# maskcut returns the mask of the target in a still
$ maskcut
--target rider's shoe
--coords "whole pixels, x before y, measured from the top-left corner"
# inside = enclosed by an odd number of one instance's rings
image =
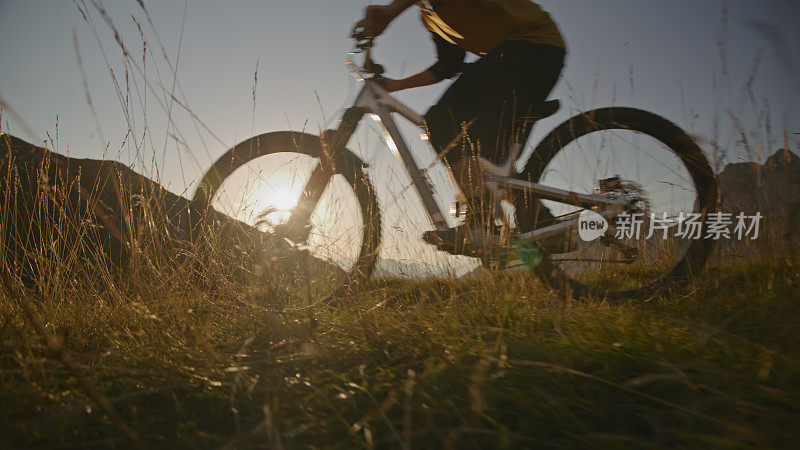
[[[488,202],[477,199],[471,199],[467,201],[470,205],[463,216],[464,222],[458,226],[444,230],[436,230],[425,232],[422,237],[425,242],[436,246],[440,250],[455,255],[463,255],[475,257],[484,257],[492,254],[492,249],[502,249],[500,232],[500,228],[492,223],[494,214],[490,208],[483,206]]]
[[[482,227],[464,223],[462,225],[444,230],[438,230],[428,231],[423,234],[423,240],[427,243],[434,245],[440,250],[455,255],[478,256],[482,255],[495,236],[485,232]]]
[[[482,255],[489,249],[495,247],[500,239],[500,235],[487,233],[480,227],[472,227],[466,224],[445,230],[436,230],[428,231],[423,234],[423,240],[427,243],[434,245],[440,250],[455,255],[478,256]],[[537,241],[538,245],[549,254],[563,254],[572,252],[577,250],[577,241],[573,233],[556,235]]]
[[[497,227],[488,230],[483,226],[465,218],[465,222],[459,226],[445,230],[436,230],[425,232],[422,239],[429,244],[436,245],[439,250],[456,255],[479,256],[486,254],[487,250],[497,247],[500,243],[501,238]],[[540,240],[536,243],[549,254],[562,254],[576,251],[578,246],[575,231],[569,231]],[[540,228],[555,224],[556,220],[547,208],[539,208],[540,213],[535,222]]]

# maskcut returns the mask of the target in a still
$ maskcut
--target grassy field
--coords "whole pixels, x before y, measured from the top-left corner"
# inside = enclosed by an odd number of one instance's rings
[[[277,310],[266,296],[241,294],[242,288],[210,289],[132,281],[112,291],[65,284],[52,295],[3,292],[0,307],[0,433],[6,447],[104,447],[425,448],[496,448],[598,446],[759,447],[788,446],[800,444],[800,310],[798,302],[800,271],[792,258],[762,260],[716,262],[683,294],[614,306],[600,300],[577,302],[562,299],[529,275],[487,275],[478,279],[427,281],[378,280],[343,306]]]
[[[130,240],[130,259],[119,275],[100,262],[110,260],[82,241],[99,227],[96,214],[69,215],[70,220],[54,221],[54,211],[36,207],[41,248],[24,250],[38,269],[34,285],[24,290],[6,272],[14,264],[0,263],[0,448],[421,448],[480,449],[489,448],[800,447],[800,260],[781,252],[730,259],[717,258],[684,292],[615,305],[601,299],[565,300],[529,274],[487,274],[473,279],[377,280],[336,307],[283,301],[293,294],[285,286],[255,285],[230,280],[231,267],[217,261],[198,282],[197,274],[182,267],[209,261],[162,251],[151,225],[120,230]],[[147,72],[136,74],[140,63],[124,50],[124,76],[109,74],[118,92],[132,98],[128,77],[150,87]],[[0,231],[7,232],[10,213],[8,188],[0,198]],[[105,22],[121,49],[124,42],[105,10],[95,5],[98,22]],[[751,159],[757,161],[738,118],[734,117]],[[159,48],[144,36],[127,47]],[[124,107],[127,124],[140,122],[136,113]],[[134,144],[152,132],[131,130]],[[97,35],[81,1],[77,8]],[[94,110],[79,57],[89,107]],[[253,121],[258,71],[253,78]],[[751,77],[742,90],[753,98]],[[171,105],[165,123],[173,123]],[[713,155],[720,165],[726,154]]]

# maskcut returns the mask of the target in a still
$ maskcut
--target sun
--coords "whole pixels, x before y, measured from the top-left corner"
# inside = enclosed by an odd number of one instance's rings
[[[292,211],[296,206],[302,190],[302,185],[295,180],[285,179],[276,179],[269,182],[264,182],[254,187],[250,195],[247,203],[252,205],[252,212],[258,221],[264,221],[268,224],[273,225],[284,223],[289,219]]]
[[[274,186],[264,183],[258,189],[255,194],[256,204],[256,210],[262,210],[268,208],[274,208],[283,211],[288,211],[292,209],[296,206],[298,198],[298,194],[293,188],[282,186]]]

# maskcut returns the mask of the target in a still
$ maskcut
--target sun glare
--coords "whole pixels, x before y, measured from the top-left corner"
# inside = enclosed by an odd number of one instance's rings
[[[253,215],[260,220],[264,220],[273,225],[285,222],[291,216],[291,211],[296,205],[300,196],[302,187],[297,183],[291,183],[292,180],[275,180],[255,187],[252,193],[249,197],[248,203],[253,205]]]

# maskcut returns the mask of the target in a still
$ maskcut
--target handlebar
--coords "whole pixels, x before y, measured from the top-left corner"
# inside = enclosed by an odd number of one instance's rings
[[[348,67],[350,65],[351,73],[361,79],[366,78],[364,75],[370,76],[373,78],[381,78],[385,70],[383,66],[374,62],[371,56],[372,46],[373,48],[374,37],[367,37],[363,29],[354,29],[351,37],[355,40],[354,49],[348,55]],[[353,59],[356,54],[364,53],[364,61],[362,67],[357,67]]]

